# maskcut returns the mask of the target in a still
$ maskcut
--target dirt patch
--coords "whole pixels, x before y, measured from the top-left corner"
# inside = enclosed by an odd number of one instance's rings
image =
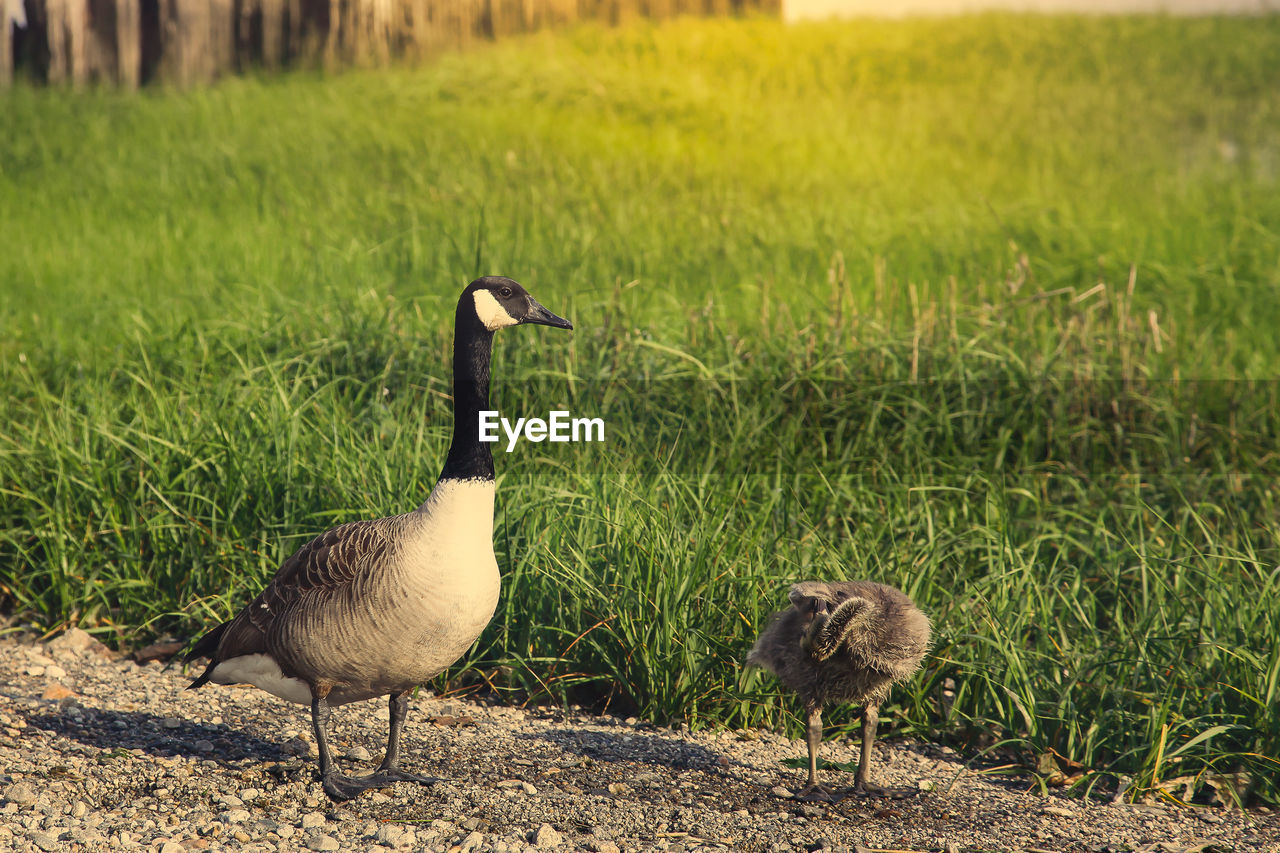
[[[0,848],[21,850],[104,849],[137,844],[166,853],[190,849],[323,850],[387,848],[421,850],[711,850],[778,851],[826,849],[1120,851],[1256,850],[1280,853],[1280,818],[1274,812],[1130,806],[1035,794],[1025,782],[972,773],[951,749],[895,740],[877,744],[875,775],[897,798],[849,796],[835,803],[805,802],[792,797],[804,775],[781,761],[804,754],[803,744],[768,732],[689,733],[626,720],[551,709],[525,711],[498,705],[419,697],[405,730],[404,766],[445,780],[431,787],[402,784],[337,806],[324,797],[316,777],[307,711],[250,688],[209,687],[188,693],[180,672],[113,658],[100,648],[48,647],[8,642],[0,651]],[[334,714],[334,742],[347,770],[366,773],[379,761],[386,731],[386,706],[379,701],[341,707]],[[855,762],[855,746],[838,739],[825,747],[830,760]],[[830,773],[832,785],[852,784],[846,774]]]

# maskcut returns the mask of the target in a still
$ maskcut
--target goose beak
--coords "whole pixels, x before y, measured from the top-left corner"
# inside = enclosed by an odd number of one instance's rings
[[[569,321],[556,315],[551,312],[530,296],[529,300],[530,306],[522,322],[527,323],[543,325],[572,330],[573,326]]]

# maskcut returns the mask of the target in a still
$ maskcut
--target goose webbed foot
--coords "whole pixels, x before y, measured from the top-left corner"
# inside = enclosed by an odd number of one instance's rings
[[[441,781],[439,778],[417,774],[395,768],[377,770],[370,775],[361,777],[348,776],[332,771],[322,777],[324,791],[332,799],[336,801],[350,800],[367,790],[388,787],[400,782],[409,782],[425,785],[433,785]]]
[[[392,784],[392,780],[385,781],[378,778],[378,774],[362,777],[351,777],[332,771],[322,776],[323,787],[326,794],[335,801],[344,801],[352,799],[369,789],[385,787]]]

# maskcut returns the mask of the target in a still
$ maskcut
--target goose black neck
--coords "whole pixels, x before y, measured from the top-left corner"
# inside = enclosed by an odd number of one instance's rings
[[[493,333],[481,323],[468,299],[464,298],[456,311],[453,361],[454,425],[451,446],[439,479],[476,480],[493,480],[495,475],[490,443],[479,442],[479,412],[489,409],[489,388]]]

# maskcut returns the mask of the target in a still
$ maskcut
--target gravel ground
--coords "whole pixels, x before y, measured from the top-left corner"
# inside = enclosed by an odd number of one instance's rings
[[[212,686],[186,693],[184,675],[114,657],[79,631],[44,645],[7,641],[0,648],[0,851],[141,849],[172,853],[193,849],[498,851],[557,850],[895,850],[1141,851],[1155,853],[1227,850],[1280,852],[1280,814],[1265,810],[1176,809],[1112,804],[1028,793],[1027,783],[968,772],[953,750],[900,740],[877,744],[876,781],[899,789],[895,798],[849,796],[835,803],[802,802],[791,795],[803,783],[802,771],[782,766],[782,759],[805,754],[803,743],[765,732],[688,733],[626,720],[551,709],[521,710],[504,706],[419,696],[405,729],[404,767],[447,780],[430,788],[403,784],[336,806],[325,797],[316,778],[307,711],[251,688]],[[379,761],[386,731],[386,704],[371,701],[340,707],[334,714],[334,747],[350,771],[367,772]],[[843,762],[857,759],[853,745],[834,739],[823,755]]]

